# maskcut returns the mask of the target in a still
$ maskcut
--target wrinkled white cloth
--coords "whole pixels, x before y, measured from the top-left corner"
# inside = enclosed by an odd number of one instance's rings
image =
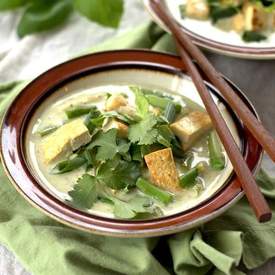
[[[0,13],[0,82],[25,79],[30,79],[40,74],[51,67],[67,60],[81,51],[86,48],[91,47],[115,35],[117,35],[130,29],[149,19],[149,16],[142,5],[141,1],[135,0],[125,0],[125,11],[119,29],[106,28],[98,25],[75,13],[71,16],[66,24],[52,31],[45,32],[34,35],[27,36],[20,40],[16,34],[16,26],[20,18],[21,10],[14,13],[8,12]]]

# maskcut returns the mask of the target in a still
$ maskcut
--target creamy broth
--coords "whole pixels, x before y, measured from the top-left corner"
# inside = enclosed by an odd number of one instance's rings
[[[71,89],[68,93],[66,87],[62,89],[63,93],[57,93],[46,100],[46,102],[39,107],[32,118],[28,127],[26,139],[27,157],[30,165],[40,183],[50,192],[58,198],[64,201],[70,200],[69,191],[72,190],[77,181],[85,172],[85,168],[81,167],[73,171],[59,175],[51,174],[51,170],[59,160],[49,164],[45,164],[43,160],[43,152],[39,149],[42,141],[47,137],[41,137],[37,134],[38,130],[53,125],[62,125],[66,119],[65,110],[72,105],[91,104],[97,106],[98,110],[103,110],[105,105],[107,93],[113,94],[123,94],[127,96],[130,105],[134,105],[135,97],[128,84],[120,84],[99,86],[81,89]],[[190,188],[185,188],[175,194],[173,202],[165,205],[155,200],[153,200],[156,205],[161,208],[164,215],[170,215],[187,210],[201,203],[213,195],[223,186],[230,176],[233,170],[230,162],[226,155],[226,164],[223,170],[217,171],[208,167],[199,179],[199,183]],[[192,100],[194,89],[192,82],[188,78],[181,80],[185,89],[189,89],[190,93],[186,93],[187,97],[182,96],[172,90],[165,90],[164,94],[172,96],[174,100],[182,105],[182,107],[188,107],[194,110],[203,110],[201,104]],[[207,151],[207,135],[197,142],[189,150],[193,155],[192,168],[202,161],[209,164],[209,157]],[[112,210],[113,206],[98,200],[88,212],[101,216],[110,217],[114,217]],[[223,104],[219,102],[215,99],[222,114],[239,146],[241,144],[237,129],[231,116]],[[135,189],[129,193],[118,191],[115,192],[117,197],[127,200],[134,197],[138,194],[143,195],[140,191]],[[181,164],[177,160],[177,167],[179,168]],[[183,172],[178,169],[180,176]]]

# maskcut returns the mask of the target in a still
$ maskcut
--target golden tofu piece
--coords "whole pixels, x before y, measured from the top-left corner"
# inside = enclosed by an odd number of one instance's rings
[[[44,160],[47,164],[67,155],[77,149],[83,145],[87,144],[91,139],[89,132],[87,128],[84,124],[82,119],[76,119],[62,126],[54,132],[44,139],[41,145],[41,151],[44,157]]]
[[[186,11],[185,9],[186,15],[187,17],[203,20],[207,19],[209,15],[209,8],[208,4],[206,0],[188,0],[186,6]]]
[[[105,107],[106,111],[110,111],[117,110],[122,106],[126,106],[128,103],[127,99],[122,95],[118,94],[117,95],[113,95],[108,98],[106,102]]]
[[[243,14],[239,13],[232,17],[232,23],[233,29],[237,32],[242,32],[244,29],[245,23],[245,19]]]
[[[208,114],[204,112],[198,111],[193,111],[187,115],[170,125],[171,130],[173,131],[176,136],[180,139],[183,150],[187,149],[191,146],[204,134],[209,131],[212,127],[212,123],[210,118]]]
[[[172,151],[170,147],[165,149],[159,150],[151,153],[144,156],[145,161],[149,170],[152,182],[156,185],[160,187],[168,190],[172,192],[181,190],[179,183],[179,178],[177,169],[174,161]]]
[[[259,5],[254,4],[250,3],[246,3],[243,7],[243,11],[245,19],[244,22],[245,20],[244,26],[245,24],[245,30],[250,31],[256,31],[267,30],[271,27],[269,23],[273,13],[269,13],[264,10],[264,8]]]
[[[118,129],[117,130],[118,137],[125,138],[129,137],[128,136],[128,125],[125,124],[125,123],[118,121],[114,119],[113,119],[107,124],[106,129],[107,130],[108,130],[112,128]]]

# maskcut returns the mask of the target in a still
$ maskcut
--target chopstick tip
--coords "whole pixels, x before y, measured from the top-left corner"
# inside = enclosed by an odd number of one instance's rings
[[[260,223],[264,223],[270,221],[272,217],[272,212],[267,212],[258,217],[258,219]]]

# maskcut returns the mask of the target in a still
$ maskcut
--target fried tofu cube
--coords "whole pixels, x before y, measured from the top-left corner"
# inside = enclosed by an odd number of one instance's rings
[[[233,28],[236,32],[242,32],[244,29],[245,22],[245,18],[244,18],[243,14],[240,13],[233,16],[232,20],[232,24]]]
[[[144,157],[146,163],[149,171],[152,182],[156,185],[172,192],[175,192],[180,190],[179,182],[179,178],[175,163],[173,157],[171,148],[167,148],[165,149],[159,150],[146,155]]]
[[[204,112],[198,111],[193,111],[187,115],[170,125],[170,127],[174,134],[180,139],[183,150],[187,149],[191,146],[204,134],[209,131],[212,127],[212,123],[210,118],[208,114]]]
[[[108,98],[106,102],[105,107],[106,111],[110,111],[117,110],[122,106],[126,106],[128,104],[128,100],[122,95],[118,94],[117,95],[113,95]]]
[[[112,119],[108,124],[106,128],[106,130],[108,130],[112,128],[113,128],[117,129],[117,133],[118,137],[125,138],[129,137],[128,136],[128,125],[125,124],[125,123],[118,121],[114,119]]]
[[[264,8],[259,5],[254,4],[250,3],[246,3],[243,8],[243,11],[245,19],[245,30],[250,31],[258,31],[265,30],[269,29],[270,16],[273,14],[265,12]]]
[[[186,11],[186,16],[197,19],[202,20],[204,20],[208,18],[209,14],[209,8],[208,4],[206,0],[188,0],[186,6],[185,13]]]
[[[57,160],[58,159],[67,155],[77,149],[83,145],[87,144],[91,139],[90,135],[88,130],[81,119],[76,119],[71,122],[67,123],[45,138],[42,143],[40,148],[43,154],[44,158],[44,162],[47,164]]]

